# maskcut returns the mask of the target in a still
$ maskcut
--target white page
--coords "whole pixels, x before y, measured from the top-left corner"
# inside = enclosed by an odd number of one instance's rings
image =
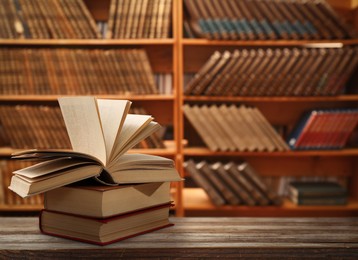
[[[118,157],[119,154],[123,154],[122,150],[125,145],[136,135],[142,130],[152,121],[152,117],[148,115],[147,115],[128,114],[123,125],[119,140],[118,141],[113,149],[112,155],[113,159]]]
[[[101,124],[97,107],[96,99],[93,97],[65,97],[58,99],[63,117],[65,122],[67,131],[70,138],[71,144],[74,151],[86,153],[94,156],[100,160],[105,166],[106,162],[106,149]]]
[[[45,161],[25,168],[14,171],[13,173],[19,175],[24,176],[28,178],[36,178],[45,175],[51,174],[54,172],[60,171],[68,168],[72,168],[75,166],[77,166],[85,164],[95,164],[92,162],[85,161],[81,160],[77,160],[68,158],[61,158],[57,159],[54,159],[49,161]]]
[[[97,99],[98,108],[100,116],[100,120],[102,124],[103,133],[106,147],[107,160],[107,164],[111,159],[111,155],[113,147],[119,141],[120,137],[120,132],[131,104],[131,102],[127,100],[113,100]]]

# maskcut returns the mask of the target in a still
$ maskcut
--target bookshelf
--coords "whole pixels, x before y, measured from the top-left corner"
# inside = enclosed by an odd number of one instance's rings
[[[191,159],[198,161],[205,160],[209,162],[237,160],[249,162],[262,176],[278,177],[289,176],[305,176],[309,173],[315,176],[326,176],[345,177],[349,178],[349,192],[350,198],[347,206],[296,206],[286,198],[281,206],[216,206],[210,202],[209,198],[202,188],[194,188],[184,183],[181,191],[183,211],[178,213],[187,216],[265,216],[269,217],[300,216],[305,217],[314,216],[318,217],[337,216],[356,216],[358,212],[358,194],[356,190],[358,183],[358,169],[357,160],[358,152],[356,147],[339,150],[320,150],[272,152],[226,152],[220,151],[214,152],[200,144],[190,145],[191,141],[196,141],[199,137],[182,112],[179,118],[180,134],[179,140],[188,140],[188,145],[183,145],[178,149],[182,156],[182,162]],[[343,107],[348,106],[357,107],[358,96],[355,94],[332,96],[283,97],[279,96],[262,97],[224,96],[194,96],[186,95],[181,91],[178,98],[180,104],[202,105],[219,104],[243,104],[257,106],[271,124],[281,124],[291,129],[303,111],[317,107]],[[357,46],[358,39],[332,40],[233,40],[184,39],[183,32],[179,30],[179,74],[196,73],[215,50],[222,51],[246,48],[289,47],[314,46],[318,47],[337,46]],[[356,24],[357,19],[354,11],[348,11],[340,5],[339,10],[347,19]],[[179,17],[183,17],[183,6],[178,4]],[[183,177],[190,178],[190,174],[180,167]],[[184,86],[184,79],[180,77],[178,86]],[[179,19],[179,27],[183,26],[183,19]]]
[[[152,70],[154,74],[171,74],[172,81],[170,94],[112,94],[100,94],[95,96],[99,98],[120,99],[127,99],[132,101],[134,107],[143,107],[150,114],[152,114],[159,123],[164,126],[172,126],[173,130],[173,136],[171,140],[164,140],[166,148],[146,149],[132,149],[130,153],[142,153],[162,156],[176,160],[177,156],[178,130],[177,120],[178,112],[177,92],[178,86],[176,85],[178,74],[175,72],[177,64],[177,47],[176,43],[177,33],[175,6],[173,3],[171,33],[171,38],[135,39],[0,39],[0,48],[19,48],[38,49],[42,48],[71,50],[82,49],[88,50],[95,49],[101,50],[132,49],[145,49]],[[0,105],[11,105],[56,106],[58,97],[63,95],[57,94],[35,95],[23,95],[12,94],[8,95],[0,95]],[[83,0],[96,21],[106,21],[109,16],[109,8],[110,0],[99,1],[95,0]],[[23,212],[38,211],[42,209],[42,204],[37,202],[33,203],[21,204],[15,199],[11,199],[11,203],[0,203],[0,216],[2,212]],[[0,147],[0,161],[8,161],[12,153],[19,150],[9,147]],[[172,192],[174,200],[178,196],[176,184],[173,184]],[[0,178],[1,181],[5,181],[4,178]],[[0,169],[0,174],[3,175]]]
[[[177,216],[349,216],[358,215],[358,147],[340,150],[316,151],[258,152],[213,152],[202,146],[192,146],[186,142],[188,138],[198,138],[197,134],[189,137],[186,131],[188,124],[182,110],[183,104],[244,104],[257,106],[271,124],[283,124],[291,128],[304,110],[316,107],[334,107],[357,106],[358,94],[347,95],[311,97],[227,97],[187,96],[183,94],[184,73],[195,73],[215,50],[233,50],[239,48],[281,47],[343,45],[358,46],[358,39],[340,40],[274,40],[225,41],[201,39],[186,39],[183,35],[183,0],[173,0],[172,19],[172,37],[165,39],[0,39],[0,48],[14,47],[39,48],[43,47],[56,48],[96,48],[100,49],[141,48],[145,49],[154,73],[172,73],[172,95],[95,95],[104,98],[131,99],[135,104],[145,107],[162,125],[173,124],[173,137],[166,149],[142,149],[140,152],[173,158],[182,177],[190,177],[183,169],[184,161],[191,158],[214,160],[245,160],[252,164],[263,176],[300,176],[306,172],[310,172],[318,176],[341,176],[350,178],[350,200],[348,206],[324,207],[298,207],[286,200],[281,206],[263,206],[257,207],[235,206],[214,207],[202,189],[186,187],[186,182],[175,183],[173,196],[175,201],[175,212]],[[0,104],[34,104],[41,105],[46,104],[55,105],[58,95],[0,95]],[[84,0],[95,20],[104,21],[108,19],[110,0]],[[30,211],[39,210],[42,206],[36,205],[0,205],[0,211]],[[7,159],[14,150],[10,148],[0,148],[0,159]],[[353,11],[344,9],[344,13],[348,14],[351,21]]]

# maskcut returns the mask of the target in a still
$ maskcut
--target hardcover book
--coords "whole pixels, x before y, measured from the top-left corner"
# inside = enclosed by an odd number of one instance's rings
[[[318,198],[322,197],[345,196],[347,195],[347,191],[344,187],[339,184],[335,182],[327,182],[329,181],[324,182],[320,181],[321,182],[291,182],[289,186],[289,192],[294,196],[299,198],[308,197],[313,197]]]
[[[74,184],[58,188],[44,193],[44,206],[46,210],[91,217],[100,218],[106,218],[118,215],[152,207],[158,205],[168,204],[170,201],[170,182],[145,183],[141,184],[132,184],[113,186],[101,185],[96,181],[85,180]]]

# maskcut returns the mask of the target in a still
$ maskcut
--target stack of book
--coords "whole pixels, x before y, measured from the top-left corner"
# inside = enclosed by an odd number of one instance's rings
[[[14,39],[18,38],[41,39],[88,39],[101,37],[98,30],[94,19],[83,1],[79,0],[63,1],[59,0],[38,0],[34,1],[20,0],[2,0],[0,3],[0,21],[1,27],[0,34],[0,38],[10,38]]]
[[[109,14],[106,38],[124,39],[139,38],[170,38],[171,34],[172,0],[111,0]]]
[[[244,205],[255,206],[277,205],[281,204],[281,198],[271,189],[264,183],[260,175],[247,163],[237,164],[233,162],[225,163],[218,162],[210,164],[206,161],[202,161],[197,163],[192,160],[184,162],[185,171],[186,170],[199,187],[203,188],[214,205],[218,206],[227,205]]]
[[[73,185],[63,187],[49,191],[44,194],[44,210],[41,211],[40,220],[40,228],[43,233],[102,245],[108,244],[137,235],[149,232],[172,225],[169,221],[168,217],[171,204],[170,195],[170,182],[165,182],[112,186],[106,186],[90,183],[88,184],[79,182]]]
[[[230,96],[319,96],[336,95],[344,92],[346,83],[357,67],[358,60],[357,49],[350,47],[342,48],[286,48],[249,49],[236,50],[232,52],[226,51],[222,53],[215,51],[188,83],[185,87],[184,94],[189,95]]]
[[[124,100],[113,100],[97,99],[93,97],[68,97],[59,99],[60,107],[73,150],[34,149],[23,151],[13,154],[13,159],[41,161],[34,165],[14,171],[9,188],[23,198],[37,194],[46,193],[46,200],[45,207],[40,217],[40,229],[47,234],[104,245],[133,236],[169,226],[170,190],[170,181],[181,181],[172,160],[162,157],[143,154],[127,154],[126,152],[140,141],[159,129],[159,124],[155,122],[151,116],[128,114],[132,102]],[[83,187],[78,187],[79,181],[97,181],[97,186]],[[63,187],[74,183],[75,187]]]
[[[353,108],[351,109],[319,109],[311,110],[305,113],[290,134],[288,138],[287,142],[291,149],[337,149],[345,147],[349,138],[355,129],[358,123],[358,109]]]
[[[39,106],[33,105],[4,105],[0,107],[0,147],[10,147],[14,149],[21,149],[38,148],[36,149],[48,148],[67,149],[71,148],[70,141],[66,132],[66,128],[62,118],[60,109],[56,106],[47,106],[43,105]],[[163,137],[156,132],[138,143],[135,148],[165,148]],[[137,114],[148,114],[143,107],[133,107],[130,113]]]
[[[289,197],[291,201],[298,205],[315,205],[313,206],[322,205],[346,205],[348,196],[347,189],[338,184],[339,183],[326,181],[324,182],[291,182],[289,186]]]
[[[69,95],[82,94],[157,94],[158,92],[149,60],[145,49],[92,49],[70,48],[72,49],[42,48],[30,49],[24,48],[0,48],[0,94],[5,95],[34,95],[65,94]]]
[[[276,131],[262,114],[256,107],[247,107],[244,105],[239,106],[222,104],[223,105],[201,105],[203,106],[185,104],[183,110],[186,117],[198,133],[209,149],[213,151],[285,151],[290,149],[284,140]]]
[[[263,40],[268,39],[272,40],[279,39],[291,39],[295,40],[300,39],[333,39],[354,38],[356,34],[334,11],[325,1],[321,0],[315,1],[295,0],[209,0],[185,0],[186,19],[184,23],[184,30],[189,37],[196,37],[219,40],[252,40],[256,39]]]

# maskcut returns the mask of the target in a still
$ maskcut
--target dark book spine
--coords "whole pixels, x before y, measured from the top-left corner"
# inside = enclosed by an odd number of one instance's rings
[[[184,162],[184,167],[185,169],[190,175],[197,184],[198,186],[203,188],[215,206],[221,206],[226,203],[224,199],[210,183],[198,170],[194,161],[190,160],[186,162]]]

